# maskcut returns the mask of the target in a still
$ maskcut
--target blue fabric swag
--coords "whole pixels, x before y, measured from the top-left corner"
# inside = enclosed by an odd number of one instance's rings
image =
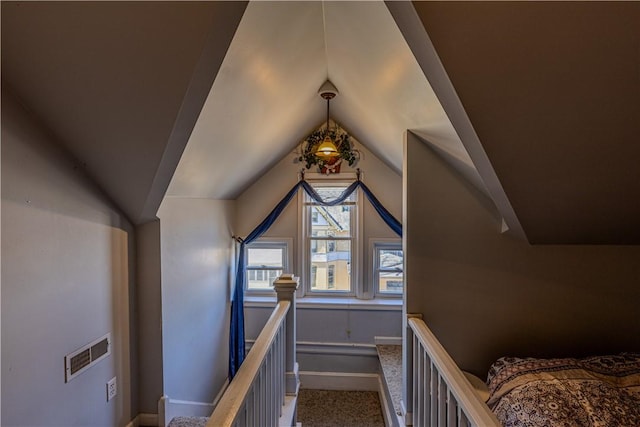
[[[330,201],[324,201],[311,185],[304,180],[300,180],[284,197],[261,223],[244,239],[239,239],[240,244],[235,284],[231,307],[231,316],[229,350],[229,376],[230,380],[235,376],[245,358],[244,309],[243,311],[246,262],[245,255],[245,247],[265,233],[277,219],[301,186],[315,202],[323,206],[335,206],[345,201],[356,189],[360,187],[371,204],[382,219],[398,236],[402,236],[402,225],[378,200],[364,183],[358,179],[347,187],[339,197]]]

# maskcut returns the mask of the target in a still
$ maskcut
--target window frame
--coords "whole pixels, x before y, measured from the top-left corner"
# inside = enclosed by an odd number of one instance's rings
[[[381,298],[402,299],[405,292],[405,285],[404,250],[402,242],[402,239],[392,238],[385,239],[379,238],[377,239],[371,239],[370,250],[372,262],[372,267],[370,272],[373,285],[373,298]],[[379,254],[381,250],[394,250],[403,252],[403,263],[402,268],[403,286],[401,292],[384,292],[380,290],[380,259]]]
[[[249,268],[249,249],[261,248],[268,249],[283,249],[283,258],[282,273],[293,273],[293,255],[292,251],[293,243],[293,238],[261,237],[244,247],[245,252],[246,268],[244,272],[245,276],[244,289],[245,294],[258,296],[261,295],[275,295],[275,291],[272,287],[268,289],[249,289],[249,271],[262,271],[279,270],[281,269],[269,268],[260,269],[254,268]]]
[[[362,283],[363,270],[362,261],[363,246],[362,241],[362,226],[363,198],[361,189],[357,189],[354,195],[353,207],[351,215],[351,235],[349,239],[351,247],[350,278],[350,291],[324,290],[311,290],[311,240],[310,232],[312,228],[312,219],[311,208],[313,204],[309,201],[309,197],[303,190],[298,193],[299,235],[302,249],[299,253],[299,261],[301,276],[301,289],[299,297],[350,297],[363,298],[364,294]],[[354,182],[357,177],[355,173],[342,173],[337,176],[307,173],[306,180],[312,186],[342,186],[346,187]]]

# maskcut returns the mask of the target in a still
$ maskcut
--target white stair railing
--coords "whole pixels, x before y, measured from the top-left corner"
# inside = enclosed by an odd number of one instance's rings
[[[435,336],[418,316],[408,315],[407,341],[408,355],[411,361],[407,376],[412,397],[410,397],[412,405],[410,418],[414,426],[428,427],[499,427],[500,423],[488,407],[476,393],[471,384],[465,377],[463,373],[439,342]]]
[[[295,405],[295,400],[286,399],[284,395],[297,395],[299,384],[295,359],[295,292],[298,280],[291,275],[283,275],[273,283],[278,295],[278,303],[244,361],[207,422],[206,427],[227,427],[236,426],[277,427],[283,425],[295,425],[295,410],[289,412],[291,419],[285,421],[281,420],[285,403]]]

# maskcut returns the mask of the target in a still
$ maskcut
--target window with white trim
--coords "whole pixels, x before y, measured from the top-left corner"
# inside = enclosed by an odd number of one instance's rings
[[[356,294],[355,284],[357,280],[355,270],[352,266],[358,259],[358,224],[357,215],[358,195],[356,191],[342,203],[334,206],[322,206],[305,194],[302,214],[304,223],[303,231],[304,235],[305,249],[303,261],[305,267],[304,272],[306,276],[306,294],[327,294],[352,295]],[[338,182],[331,180],[317,182],[309,182],[324,201],[334,200],[349,186],[350,182]]]
[[[286,239],[260,239],[245,246],[246,251],[245,256],[247,261],[245,287],[245,291],[256,293],[271,293],[273,290],[273,281],[284,272],[289,272],[290,261],[289,260],[289,241]]]
[[[376,296],[401,296],[403,292],[404,286],[403,261],[404,261],[402,246],[401,242],[388,242],[375,242],[373,245],[373,262],[374,268],[373,275],[375,291]]]

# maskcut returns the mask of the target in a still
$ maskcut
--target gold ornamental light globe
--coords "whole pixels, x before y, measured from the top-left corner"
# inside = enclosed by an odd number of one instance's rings
[[[322,143],[317,147],[315,154],[318,157],[326,160],[340,156],[336,146],[327,133]]]
[[[315,150],[315,156],[323,160],[327,161],[340,155],[338,151],[337,147],[330,137],[329,124],[330,126],[330,100],[336,96],[337,90],[329,80],[320,88],[319,92],[320,96],[327,101],[327,115],[324,140],[322,142]]]

